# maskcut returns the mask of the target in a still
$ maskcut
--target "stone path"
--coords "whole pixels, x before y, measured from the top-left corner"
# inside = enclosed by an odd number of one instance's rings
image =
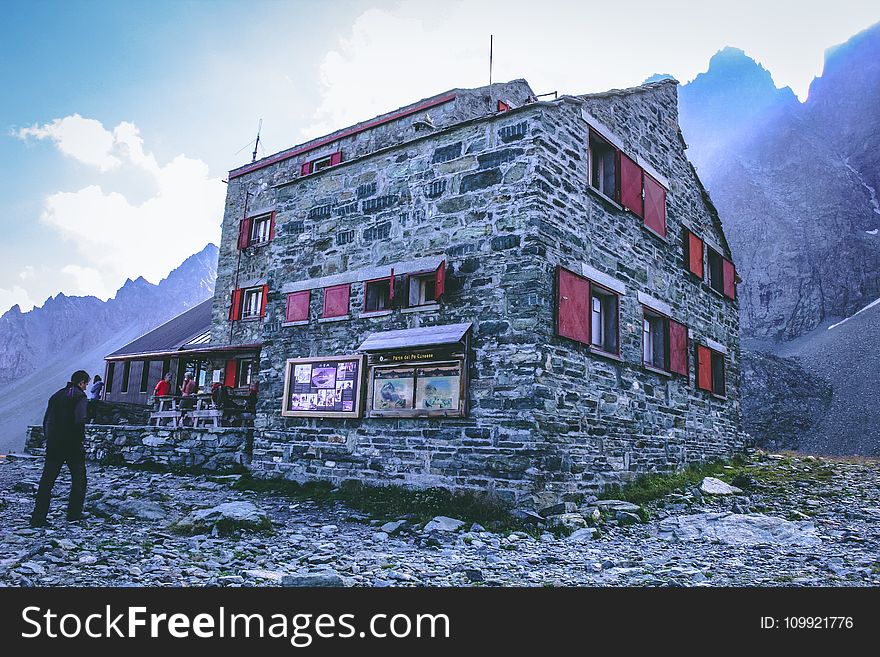
[[[64,474],[56,485],[50,529],[32,529],[26,526],[43,461],[0,457],[0,511],[3,515],[0,586],[264,586],[268,585],[423,586],[768,586],[783,585],[880,586],[880,465],[876,462],[836,462],[807,458],[783,459],[772,455],[753,457],[763,473],[759,484],[743,494],[703,495],[697,487],[675,493],[645,507],[650,520],[642,524],[630,505],[603,504],[601,514],[590,509],[580,514],[563,509],[564,522],[599,517],[597,532],[590,526],[562,539],[542,530],[497,534],[439,517],[428,527],[368,517],[338,504],[323,507],[311,502],[293,502],[279,495],[232,490],[231,479],[158,474],[90,464],[88,507],[94,515],[81,523],[66,524],[62,515],[70,480]],[[173,527],[182,521],[192,531],[206,532],[190,536],[178,534]],[[237,521],[220,522],[224,514],[245,522],[254,529],[235,529]],[[268,517],[274,531],[262,531]],[[205,509],[227,505],[208,514]]]

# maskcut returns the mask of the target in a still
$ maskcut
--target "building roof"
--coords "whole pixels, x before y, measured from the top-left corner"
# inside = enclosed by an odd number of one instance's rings
[[[203,345],[204,334],[210,331],[211,321],[212,299],[207,299],[181,314],[171,319],[110,354],[106,358],[120,357],[128,355],[170,351],[180,349],[191,342]]]
[[[367,352],[394,349],[401,349],[459,343],[473,324],[469,322],[459,324],[432,326],[372,333],[360,346],[358,350]]]

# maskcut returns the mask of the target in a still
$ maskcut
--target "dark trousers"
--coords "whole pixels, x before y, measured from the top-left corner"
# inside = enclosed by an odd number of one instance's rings
[[[46,459],[39,485],[32,520],[45,520],[48,514],[52,490],[64,464],[66,463],[72,479],[67,511],[68,518],[78,517],[82,512],[85,497],[86,485],[86,469],[84,457],[79,454],[65,459]]]

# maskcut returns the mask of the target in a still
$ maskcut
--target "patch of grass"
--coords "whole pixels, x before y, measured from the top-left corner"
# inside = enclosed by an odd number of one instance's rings
[[[694,464],[678,472],[670,473],[655,473],[640,475],[637,479],[623,487],[615,486],[608,489],[599,496],[603,499],[619,499],[638,504],[644,504],[658,499],[681,489],[687,489],[697,485],[707,476],[726,475],[734,471],[723,468],[732,462],[714,461],[701,464]]]
[[[444,488],[432,488],[421,490],[408,489],[397,486],[368,486],[355,481],[345,482],[335,489],[329,482],[321,481],[301,484],[285,480],[271,479],[257,479],[245,474],[233,485],[233,489],[280,494],[295,500],[308,500],[321,504],[340,502],[353,509],[367,513],[374,518],[391,520],[405,516],[415,523],[425,522],[436,516],[448,516],[470,523],[474,522],[495,530],[520,528],[521,524],[509,512],[508,508],[489,495],[466,492],[452,492]]]

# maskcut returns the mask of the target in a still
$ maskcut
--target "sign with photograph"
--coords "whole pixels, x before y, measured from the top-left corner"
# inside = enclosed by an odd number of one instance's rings
[[[285,388],[282,415],[286,416],[319,417],[360,417],[361,407],[361,386],[363,366],[362,356],[342,356],[335,357],[288,359],[285,377]]]
[[[462,361],[455,361],[393,366],[371,366],[369,384],[369,415],[377,417],[463,416],[465,411],[463,402],[464,386]]]

